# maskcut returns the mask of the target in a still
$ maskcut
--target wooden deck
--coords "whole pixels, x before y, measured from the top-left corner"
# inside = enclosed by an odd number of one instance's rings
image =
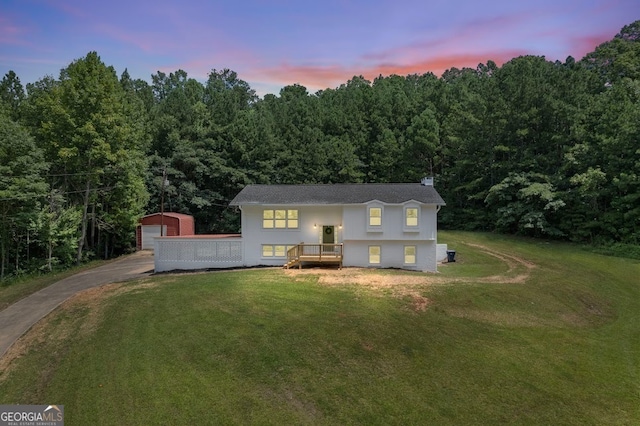
[[[343,244],[302,244],[302,243],[293,247],[287,251],[287,263],[283,266],[288,269],[297,266],[301,270],[303,262],[314,263],[325,263],[338,264],[340,269],[342,268],[343,250]]]

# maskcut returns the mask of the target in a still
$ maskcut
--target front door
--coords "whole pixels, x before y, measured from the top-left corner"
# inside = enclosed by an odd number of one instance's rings
[[[335,227],[333,226],[323,226],[322,229],[322,243],[325,244],[335,244]],[[334,246],[323,246],[323,252],[332,251],[334,250]]]

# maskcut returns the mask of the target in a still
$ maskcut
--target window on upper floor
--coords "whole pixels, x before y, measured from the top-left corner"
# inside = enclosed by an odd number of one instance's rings
[[[298,209],[265,209],[263,212],[263,229],[297,229],[299,224],[298,217]]]
[[[382,208],[380,207],[370,207],[368,210],[368,217],[369,215],[368,225],[371,227],[381,227],[382,225]]]
[[[418,219],[419,215],[418,208],[416,207],[409,207],[405,208],[405,227],[411,228],[416,227],[418,227]]]

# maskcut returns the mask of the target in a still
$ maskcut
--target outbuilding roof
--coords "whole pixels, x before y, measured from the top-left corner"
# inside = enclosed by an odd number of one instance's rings
[[[193,216],[185,214],[173,212],[162,212],[164,213],[156,212],[158,213],[154,213],[143,216],[142,220],[143,219],[162,215],[166,217],[171,217],[179,219],[193,219]]]
[[[369,184],[319,184],[297,185],[248,185],[231,201],[230,205],[237,206],[250,204],[295,205],[308,205],[321,204],[325,205],[348,204],[361,204],[376,200],[387,204],[401,204],[412,200],[417,202],[426,204],[445,205],[444,201],[432,185],[424,185],[417,183],[371,183]]]

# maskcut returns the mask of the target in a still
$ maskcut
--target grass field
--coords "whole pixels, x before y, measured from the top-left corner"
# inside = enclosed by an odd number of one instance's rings
[[[64,404],[67,425],[226,424],[452,424],[640,425],[640,261],[591,254],[574,246],[486,234],[443,232],[440,239],[457,251],[456,263],[441,266],[439,274],[351,269],[287,271],[277,269],[170,275],[89,290],[69,301],[36,326],[0,362],[0,404]]]
[[[28,296],[58,281],[83,271],[105,264],[111,261],[92,261],[88,263],[73,267],[63,271],[48,273],[44,273],[41,275],[27,275],[22,277],[9,279],[0,282],[0,310],[1,310],[23,298]]]

